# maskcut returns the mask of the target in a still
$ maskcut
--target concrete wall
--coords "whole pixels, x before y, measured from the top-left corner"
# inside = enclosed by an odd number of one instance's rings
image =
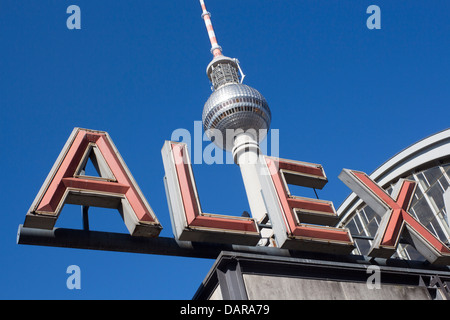
[[[220,285],[218,285],[213,292],[210,297],[209,300],[223,300],[222,294],[221,292]]]
[[[388,300],[426,300],[430,299],[427,289],[424,287],[396,285],[381,285],[380,289],[369,289],[365,283],[320,280],[286,277],[245,274],[243,276],[249,300],[269,300],[273,299],[282,300],[318,300],[322,299],[333,300],[364,300],[368,299],[375,300],[381,299]]]

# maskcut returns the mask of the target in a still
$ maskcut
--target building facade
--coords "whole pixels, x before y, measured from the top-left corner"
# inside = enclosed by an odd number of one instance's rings
[[[387,161],[369,176],[390,194],[396,182],[401,178],[415,181],[417,185],[410,207],[409,212],[433,234],[443,242],[448,244],[450,238],[449,217],[448,212],[450,204],[450,129],[447,129],[424,139],[403,150]],[[355,237],[356,248],[353,253],[366,255],[371,245],[371,240],[375,235],[382,219],[353,192],[337,210],[340,217],[339,225],[351,229],[351,234],[359,237]],[[401,242],[394,257],[410,260],[423,260],[424,258],[410,245]]]

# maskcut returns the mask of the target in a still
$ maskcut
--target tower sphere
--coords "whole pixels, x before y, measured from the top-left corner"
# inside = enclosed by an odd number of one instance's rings
[[[253,128],[252,133],[256,134],[255,138],[258,142],[264,139],[270,126],[271,118],[271,113],[268,105],[265,99],[256,89],[240,83],[231,83],[223,86],[213,92],[207,101],[204,106],[202,118],[204,129],[207,135],[211,139],[214,135],[214,143],[223,149],[231,151],[233,144],[233,140],[229,141],[234,135],[230,135],[239,133],[239,129],[246,132]],[[222,140],[215,136],[215,132],[209,129],[216,129],[221,132]]]
[[[202,118],[204,129],[207,135],[217,146],[230,152],[233,148],[234,136],[241,132],[249,132],[254,135],[255,140],[259,142],[264,139],[270,126],[271,118],[271,113],[266,99],[255,89],[239,82],[237,71],[237,64],[235,60],[223,56],[214,58],[207,68],[207,73],[214,86],[215,90],[208,99],[204,106]],[[217,135],[217,129],[221,135]]]

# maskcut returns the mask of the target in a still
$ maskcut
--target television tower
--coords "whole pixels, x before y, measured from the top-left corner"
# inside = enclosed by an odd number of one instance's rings
[[[251,213],[253,218],[260,223],[266,219],[267,211],[261,192],[261,186],[259,178],[259,169],[260,153],[259,142],[265,138],[271,122],[271,112],[265,99],[257,90],[242,83],[244,76],[237,59],[227,57],[222,54],[222,49],[217,41],[211,21],[211,15],[206,9],[204,0],[199,0],[202,8],[202,17],[206,26],[211,44],[212,61],[207,66],[206,73],[213,86],[213,92],[204,106],[202,120],[206,135],[218,146],[224,150],[232,152],[235,163],[239,165],[248,199]]]

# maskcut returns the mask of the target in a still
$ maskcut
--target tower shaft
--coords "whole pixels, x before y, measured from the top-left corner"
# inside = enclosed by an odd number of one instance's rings
[[[252,216],[258,223],[262,223],[265,219],[267,215],[267,210],[262,195],[262,189],[259,176],[261,167],[260,151],[259,146],[252,134],[245,133],[240,133],[235,138],[233,152],[234,162],[239,165],[245,188]]]

